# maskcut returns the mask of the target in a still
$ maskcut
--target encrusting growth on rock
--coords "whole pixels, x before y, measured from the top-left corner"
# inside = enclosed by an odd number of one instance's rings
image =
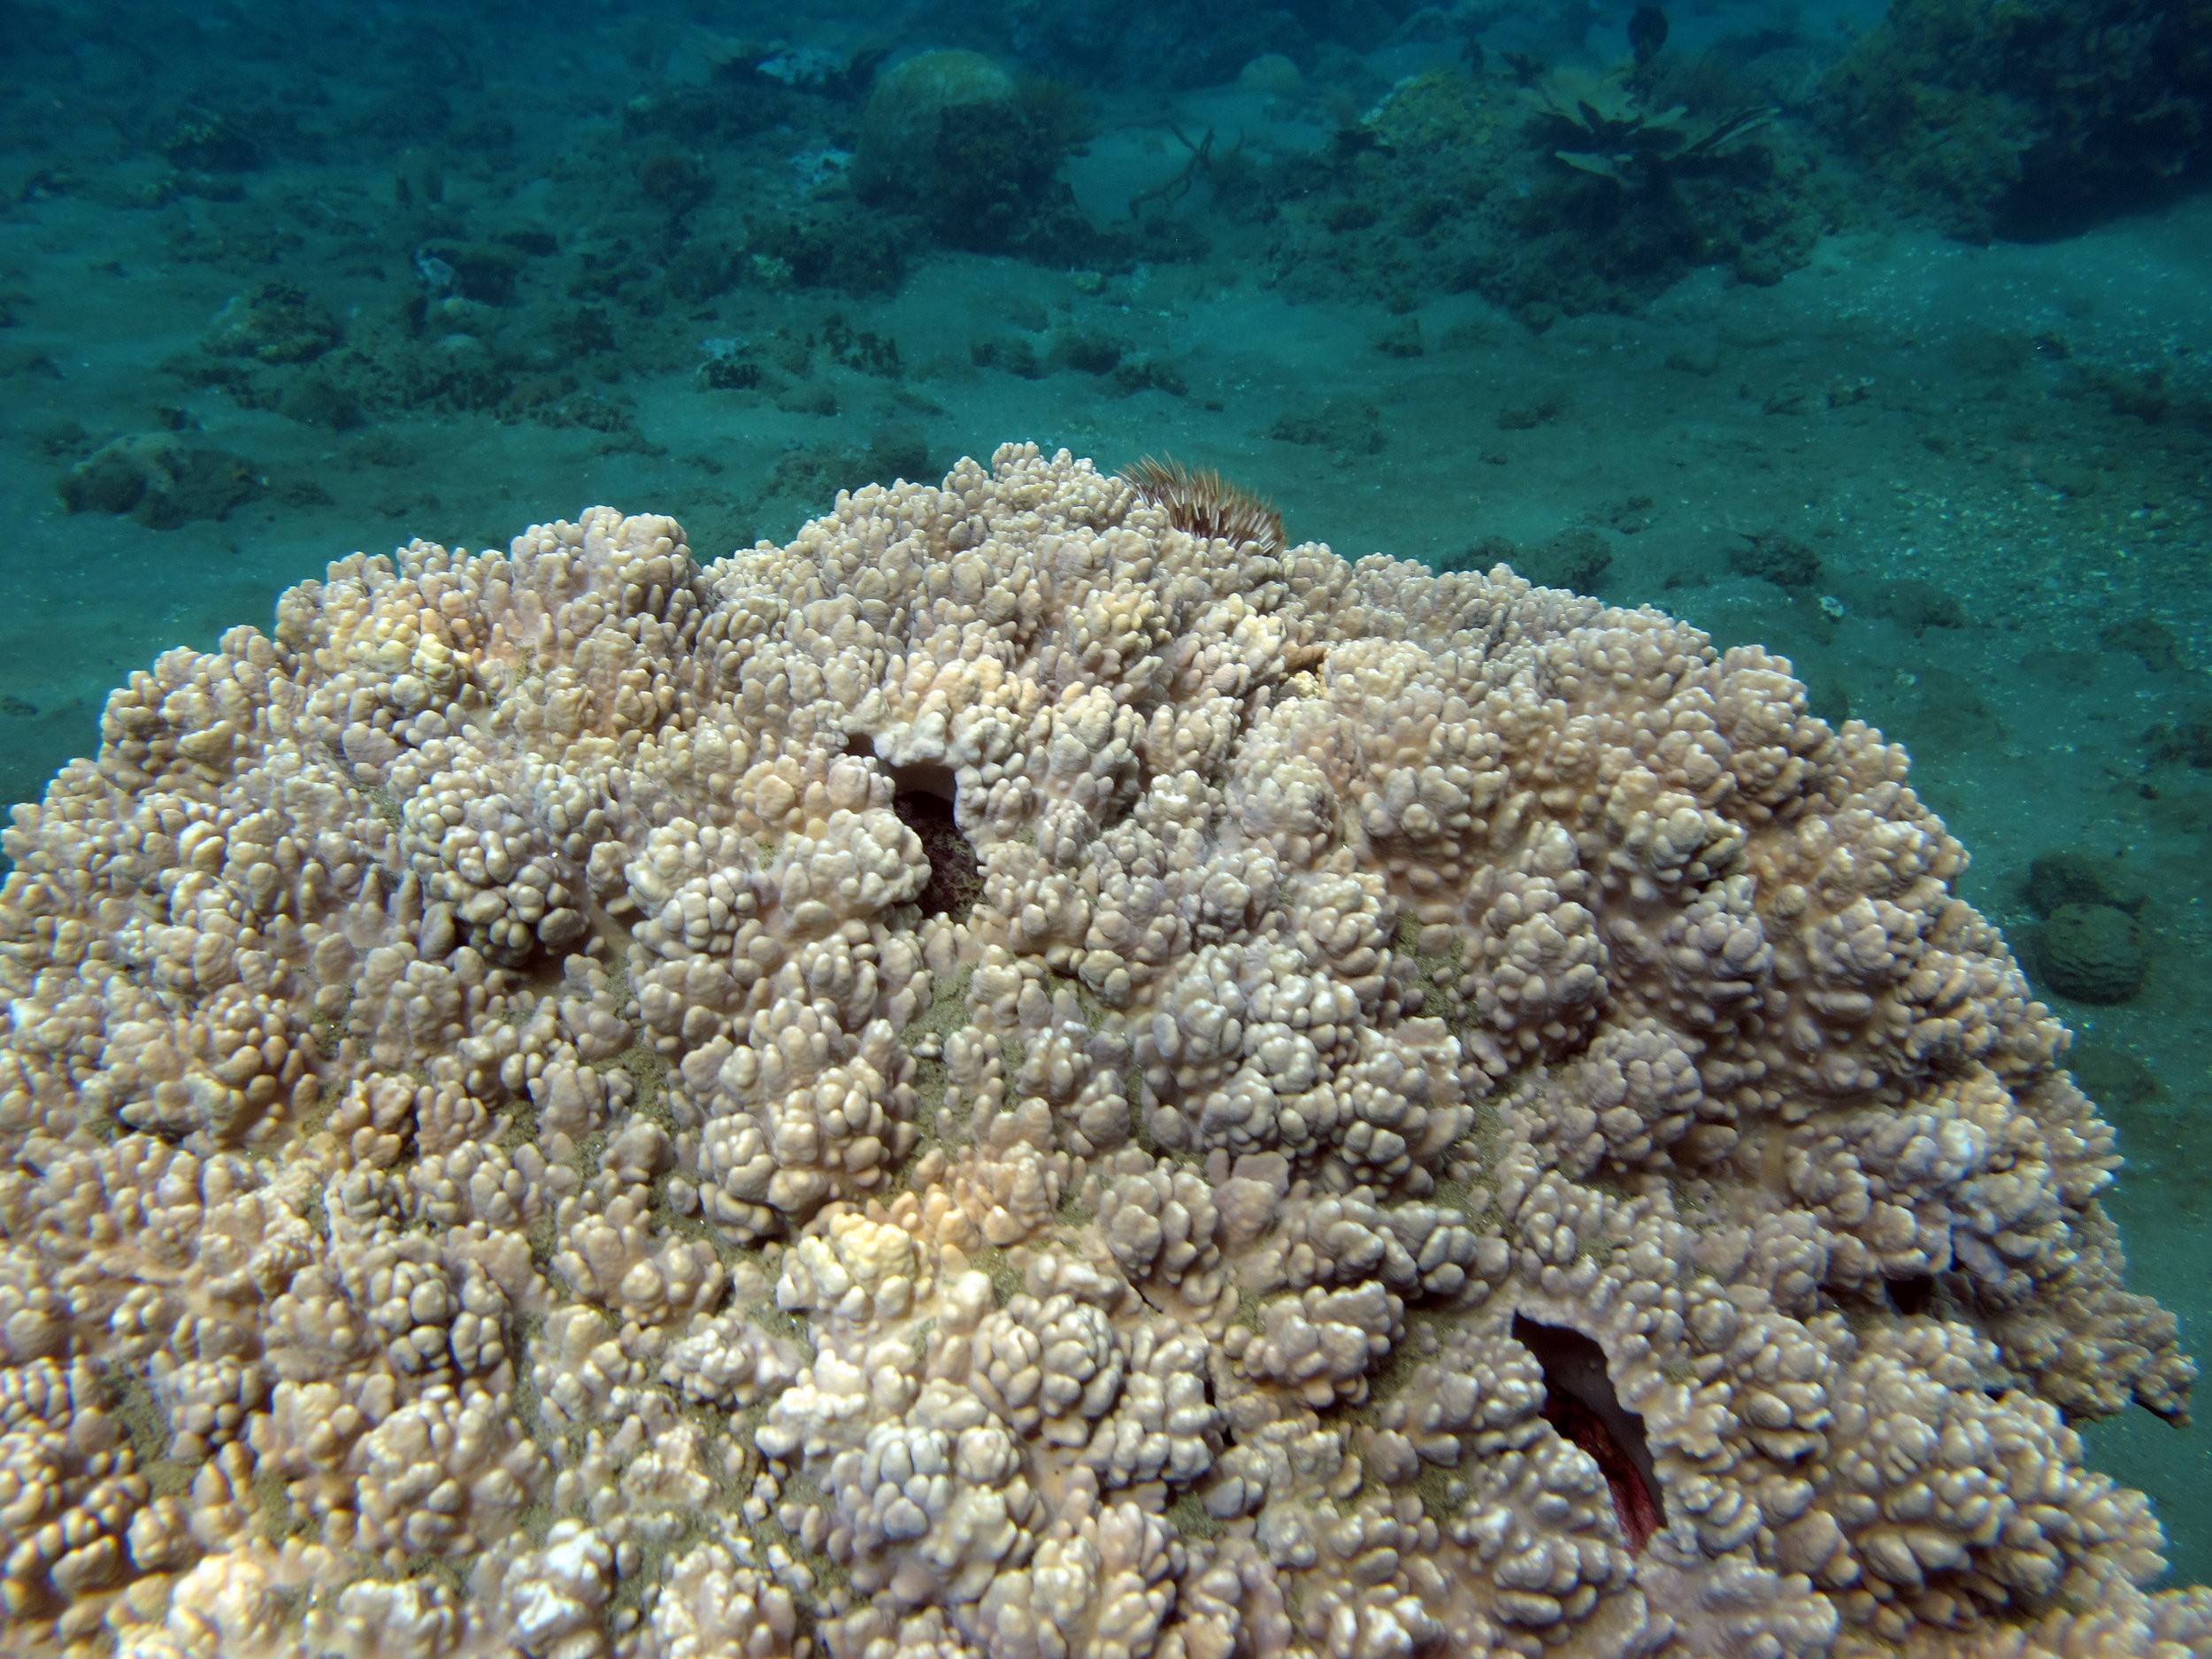
[[[0,1647],[13,1655],[692,1659],[1744,1659],[2212,1654],[2212,1595],[2166,1589],[2147,1502],[2086,1468],[2069,1418],[2141,1404],[2178,1416],[2193,1374],[2169,1315],[2124,1288],[2117,1236],[2097,1201],[2118,1159],[1999,934],[1951,890],[1963,857],[1878,733],[1815,719],[1786,664],[1642,609],[1202,526],[1085,462],[1014,445],[944,480],[849,494],[793,541],[697,565],[672,520],[596,510],[475,555],[417,542],[287,593],[274,629],[168,654],[109,700],[100,749],[15,815],[0,921]]]

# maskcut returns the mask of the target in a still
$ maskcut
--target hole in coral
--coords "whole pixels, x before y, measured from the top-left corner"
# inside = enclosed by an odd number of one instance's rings
[[[1557,1432],[1592,1456],[1607,1481],[1617,1522],[1634,1551],[1640,1553],[1664,1522],[1663,1503],[1640,1416],[1619,1404],[1600,1344],[1576,1330],[1544,1325],[1517,1313],[1511,1333],[1540,1362],[1547,1386],[1543,1415]]]
[[[965,920],[983,888],[979,863],[972,847],[957,827],[949,788],[942,795],[929,787],[902,787],[894,799],[893,810],[918,837],[931,865],[931,877],[917,901],[926,916],[944,916],[954,921]],[[898,769],[902,784],[909,769]]]
[[[1932,1275],[1910,1275],[1885,1280],[1890,1298],[1899,1314],[1909,1317],[1925,1314],[1935,1296],[1936,1284]]]
[[[887,768],[894,782],[895,790],[900,795],[918,795],[936,798],[949,807],[956,801],[956,778],[952,769],[940,764],[923,762]]]
[[[943,916],[958,922],[969,917],[982,889],[979,864],[972,846],[959,828],[956,818],[956,777],[952,769],[940,763],[922,762],[884,766],[895,790],[892,805],[895,815],[917,835],[930,863],[931,877],[917,901],[925,916]],[[864,733],[849,735],[844,752],[856,757],[878,759],[873,740]]]

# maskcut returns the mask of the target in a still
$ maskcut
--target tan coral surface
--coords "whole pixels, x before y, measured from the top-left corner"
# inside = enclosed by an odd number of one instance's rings
[[[2122,1288],[2118,1242],[2095,1197],[2116,1164],[2112,1134],[2059,1066],[2065,1036],[1952,881],[1963,858],[1877,733],[1816,720],[1783,662],[1517,579],[1194,539],[1089,463],[1013,446],[933,486],[863,489],[780,547],[697,565],[672,520],[597,510],[489,551],[349,557],[209,655],[174,650],[110,700],[99,760],[72,764],[7,836],[0,1120],[0,1647],[11,1655],[1148,1659],[2212,1654],[2212,1595],[2146,1591],[2162,1542],[2145,1500],[2085,1468],[2069,1415],[2184,1408],[2193,1371],[2166,1314]]]

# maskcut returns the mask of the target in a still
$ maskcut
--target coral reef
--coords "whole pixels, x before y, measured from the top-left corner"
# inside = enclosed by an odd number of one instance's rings
[[[1663,58],[1651,76],[1561,70],[1528,87],[1500,75],[1432,69],[1400,82],[1293,179],[1271,180],[1271,259],[1293,293],[1379,298],[1403,311],[1446,292],[1471,289],[1539,324],[1563,313],[1637,311],[1697,265],[1725,265],[1741,280],[1769,284],[1805,262],[1820,231],[1836,220],[1840,204],[1800,134],[1770,119],[1774,107],[1718,73],[1694,74]]]
[[[1572,67],[1555,70],[1522,95],[1540,117],[1545,132],[1561,142],[1555,157],[1574,168],[1630,188],[1647,184],[1667,166],[1717,156],[1727,144],[1770,120],[1775,111],[1755,104],[1724,113],[1694,134],[1686,125],[1686,106],[1649,107],[1624,65],[1601,75]]]
[[[879,76],[866,107],[853,164],[854,186],[864,199],[905,212],[919,205],[932,235],[949,246],[1076,259],[1092,254],[1096,239],[1075,205],[1071,190],[1055,175],[1078,131],[1071,110],[1042,82],[1019,82],[979,52],[945,49],[910,58]]]
[[[935,8],[936,20],[968,38],[1010,46],[1043,71],[1078,84],[1125,88],[1193,87],[1235,80],[1240,68],[1263,54],[1286,54],[1306,63],[1330,50],[1369,50],[1390,39],[1408,18],[1426,10],[1415,0],[1298,0],[1285,5],[1267,0],[1209,0],[1196,6],[1168,0],[1138,0],[1110,6],[1047,6],[1025,0],[961,1]]]
[[[2144,1589],[2162,1565],[2148,1503],[2085,1466],[2070,1417],[2185,1405],[2193,1371],[2162,1310],[2130,1292],[2100,1194],[2117,1157],[1998,933],[1951,891],[1963,857],[1878,733],[1814,719],[1786,664],[1661,616],[1489,576],[1190,534],[1129,482],[1018,445],[929,484],[863,488],[796,535],[700,566],[673,520],[596,510],[478,555],[417,542],[286,594],[274,628],[166,655],[110,699],[100,750],[17,814],[1,905],[0,1644],[12,1653],[632,1655],[934,1659],[2212,1653],[2212,1594]]]
[[[235,506],[258,494],[267,482],[244,457],[168,433],[150,433],[115,438],[72,467],[57,483],[65,508],[72,512],[92,511],[132,515],[153,529],[173,529],[196,519],[222,519]]]
[[[1828,79],[1825,119],[1839,140],[1896,189],[1906,203],[1956,234],[1982,241],[1994,234],[2047,236],[2154,199],[2162,188],[2204,174],[2212,113],[2212,9],[2199,0],[2168,5],[2151,0],[1901,0]]]

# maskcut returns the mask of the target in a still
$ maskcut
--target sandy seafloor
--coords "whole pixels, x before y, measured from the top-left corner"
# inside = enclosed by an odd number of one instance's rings
[[[337,157],[325,165],[265,167],[235,204],[188,197],[136,209],[98,189],[25,193],[31,161],[0,183],[0,793],[27,799],[65,757],[93,749],[103,693],[173,643],[207,648],[230,625],[269,622],[274,594],[352,549],[385,550],[413,536],[478,547],[596,503],[677,515],[703,559],[759,535],[785,540],[813,507],[775,480],[792,454],[865,448],[887,423],[922,435],[932,472],[1019,437],[1122,465],[1149,451],[1215,466],[1280,504],[1292,540],[1433,562],[1493,534],[1528,545],[1584,526],[1612,556],[1596,588],[1610,602],[1662,605],[1730,643],[1755,641],[1790,657],[1824,713],[1846,709],[1909,745],[1916,785],[1975,854],[1962,888],[2033,960],[2029,861],[2062,848],[2112,857],[2142,890],[2154,961],[2140,995],[2116,1007],[2053,1002],[2078,1034],[2075,1062],[2121,1133],[2128,1166],[2110,1202],[2124,1227],[2134,1285],[2177,1310],[2200,1354],[2212,1331],[2212,656],[2205,359],[2212,356],[2212,200],[2201,199],[2050,245],[1971,247],[1907,226],[1837,237],[1770,288],[1694,275],[1639,316],[1567,318],[1539,334],[1470,294],[1420,309],[1421,356],[1381,353],[1382,309],[1282,299],[1235,225],[1216,224],[1209,258],[1102,278],[975,255],[929,253],[892,300],[741,288],[666,323],[667,349],[623,376],[631,432],[501,423],[489,414],[382,419],[351,432],[303,425],[163,374],[230,299],[274,280],[306,285],[343,317],[389,301],[415,280],[404,246],[359,253],[391,191],[391,165]],[[223,518],[164,531],[61,503],[69,422],[87,442],[178,426],[262,467],[270,487]],[[1291,148],[1322,136],[1233,88],[1098,106],[1099,134],[1068,173],[1087,211],[1102,219],[1179,165],[1162,118],[1265,132]],[[2212,1433],[2135,1412],[2088,1429],[2093,1462],[2153,1494],[2171,1535],[2174,1578],[2212,1580]],[[792,412],[761,394],[701,389],[698,341],[818,328],[832,315],[899,342],[897,380],[816,361],[805,377],[821,412]],[[1097,377],[1065,371],[1030,380],[972,364],[971,346],[1042,306],[1047,329],[1094,329],[1179,365],[1188,390],[1117,396]],[[447,205],[557,217],[534,168],[614,121],[605,113],[567,117],[509,174],[448,163]],[[1364,398],[1379,411],[1382,448],[1358,454],[1267,436],[1279,418]],[[1817,581],[1792,589],[1736,571],[1730,552],[1777,532],[1815,551]],[[1176,211],[1206,218],[1202,183]]]

